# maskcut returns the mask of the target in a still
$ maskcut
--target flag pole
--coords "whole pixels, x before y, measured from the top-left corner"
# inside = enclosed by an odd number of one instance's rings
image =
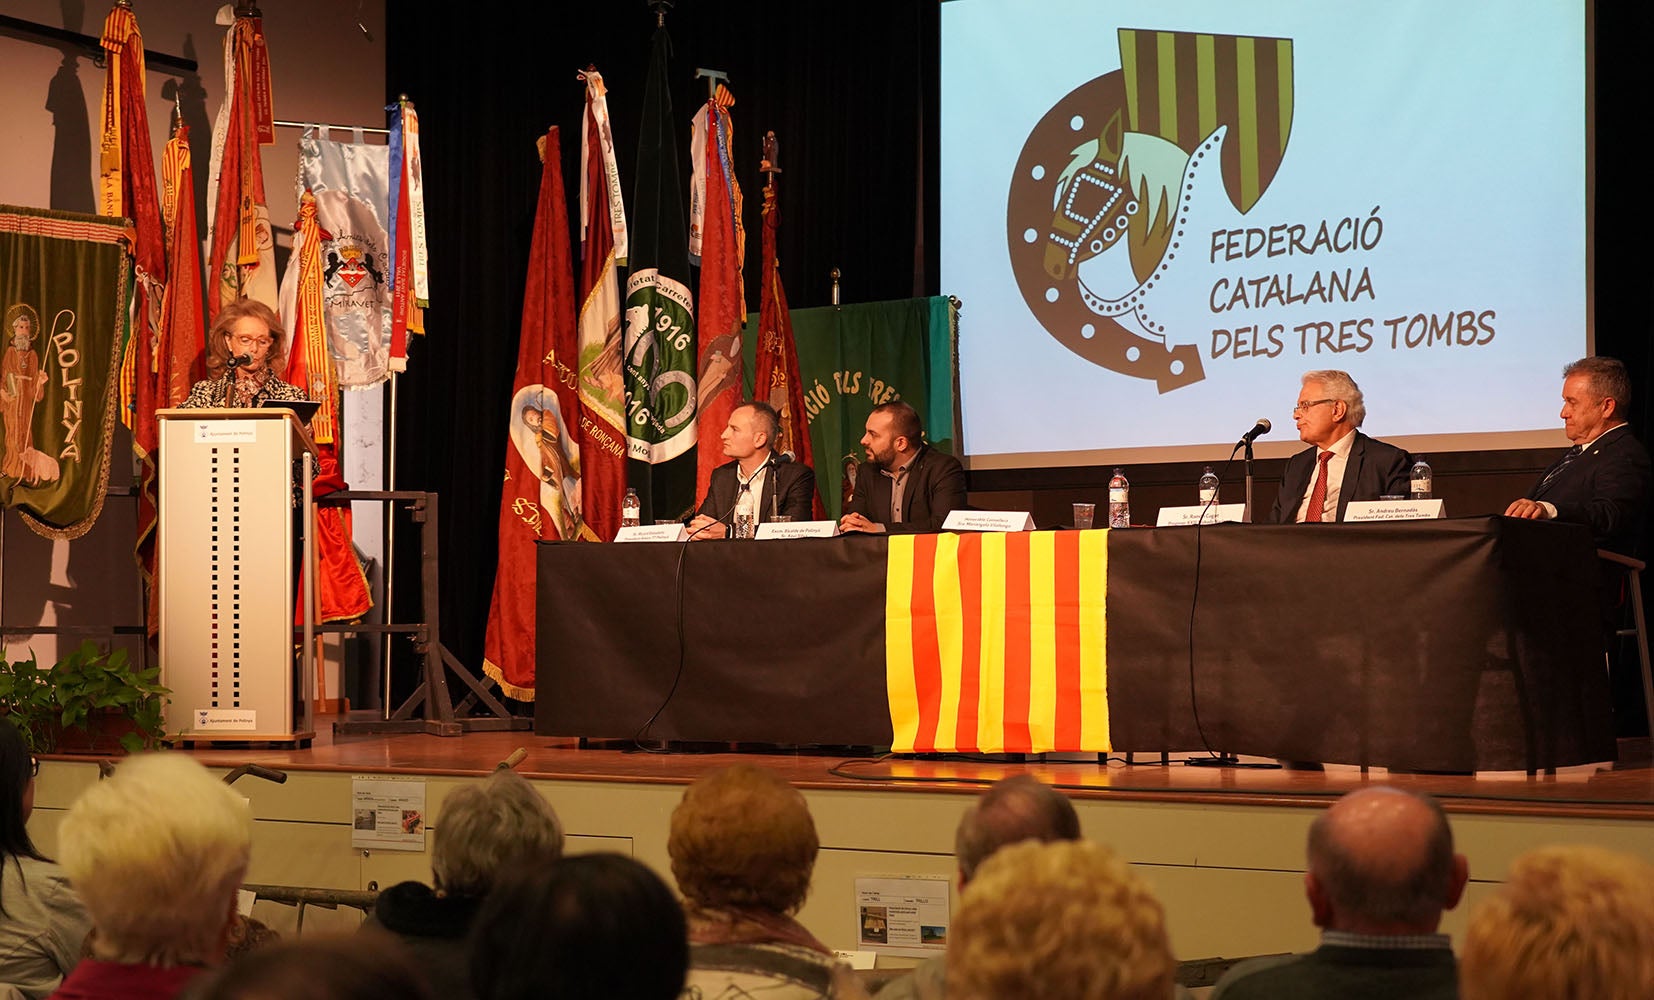
[[[664,27],[667,12],[671,9],[674,4],[674,0],[646,0],[649,6],[654,9],[656,16],[656,25],[658,29]]]

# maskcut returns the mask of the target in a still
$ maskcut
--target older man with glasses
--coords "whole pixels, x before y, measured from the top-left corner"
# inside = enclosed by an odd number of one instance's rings
[[[1359,432],[1366,413],[1361,390],[1348,373],[1336,370],[1306,371],[1293,415],[1301,441],[1313,446],[1291,457],[1284,470],[1280,492],[1270,514],[1272,523],[1332,522],[1342,520],[1349,502],[1378,500],[1386,496],[1406,495],[1412,459],[1409,453]]]

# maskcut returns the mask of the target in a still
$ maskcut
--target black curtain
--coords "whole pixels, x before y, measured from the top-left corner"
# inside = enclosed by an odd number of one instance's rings
[[[552,124],[561,127],[570,220],[576,224],[582,90],[574,72],[594,63],[607,81],[622,184],[630,202],[642,86],[655,16],[643,0],[608,0],[591,4],[443,5],[391,12],[387,56],[387,97],[405,93],[420,108],[434,304],[400,385],[398,485],[442,494],[442,637],[464,664],[479,667],[494,566],[501,463],[519,325],[523,278],[539,172],[533,141]],[[736,172],[746,197],[748,306],[757,308],[760,137],[773,129],[781,140],[782,275],[794,308],[826,304],[832,268],[842,269],[845,302],[937,294],[937,0],[829,4],[739,0],[681,0],[666,18],[674,43],[674,101],[687,143],[690,118],[707,94],[696,67],[726,71],[734,97]],[[1643,49],[1652,18],[1645,4],[1602,3],[1594,13],[1595,152],[1594,303],[1598,353],[1624,358],[1634,379],[1633,423],[1645,441],[1654,439],[1654,357],[1648,342],[1654,307],[1645,238],[1653,219],[1637,137],[1650,95]],[[417,595],[418,550],[398,545],[398,594]],[[1536,156],[1549,144],[1578,142],[1580,137],[1533,135]],[[403,621],[418,614],[416,597],[397,609]],[[983,142],[995,141],[992,122],[983,122]]]
[[[411,345],[408,372],[399,380],[397,486],[441,494],[441,638],[465,665],[479,671],[495,562],[501,475],[527,256],[539,177],[534,141],[552,125],[560,126],[571,231],[578,255],[578,171],[584,89],[575,72],[593,64],[605,78],[623,189],[630,209],[643,83],[656,16],[643,0],[606,0],[585,4],[444,4],[391,12],[387,44],[387,97],[406,94],[419,108],[433,295],[426,336]],[[726,72],[733,96],[735,171],[745,197],[747,307],[758,309],[761,136],[772,129],[780,141],[781,224],[779,254],[789,300],[795,308],[828,303],[832,268],[842,269],[845,302],[936,294],[936,240],[914,238],[935,223],[938,4],[932,0],[839,4],[683,0],[666,17],[673,44],[673,100],[687,149],[691,117],[707,96],[707,84],[693,76],[698,66]],[[416,532],[402,532],[397,546],[397,621],[418,620]],[[398,669],[399,687],[417,682],[417,670]]]

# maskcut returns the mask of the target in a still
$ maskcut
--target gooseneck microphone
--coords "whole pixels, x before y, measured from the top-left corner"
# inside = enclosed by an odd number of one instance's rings
[[[1255,425],[1247,432],[1242,437],[1238,445],[1244,445],[1252,442],[1258,437],[1268,433],[1272,427],[1271,422],[1266,418],[1259,418]]]

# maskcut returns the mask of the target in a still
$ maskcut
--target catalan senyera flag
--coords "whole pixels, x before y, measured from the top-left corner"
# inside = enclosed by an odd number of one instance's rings
[[[898,535],[889,539],[886,590],[887,681],[896,752],[1048,752],[1056,750],[1107,751],[1109,747],[1106,647],[1107,530],[1060,532]]]
[[[706,496],[712,471],[727,461],[720,441],[730,415],[741,400],[744,379],[741,331],[746,319],[742,273],[744,238],[740,221],[741,195],[731,165],[731,123],[728,108],[735,102],[726,87],[720,85],[695,118],[694,135],[700,139],[692,188],[699,210],[691,215],[700,219],[698,245],[692,242],[691,251],[700,254],[699,313],[697,320],[699,344],[696,417],[698,442],[695,498]]]
[[[617,265],[625,253],[628,236],[603,80],[594,68],[581,74],[586,88],[580,188],[582,250],[578,331],[580,417],[578,435],[583,460],[581,482],[586,523],[599,540],[612,541],[620,525],[620,509],[626,486],[625,390],[621,354],[621,319]]]
[[[525,284],[518,362],[509,412],[505,415],[510,437],[506,452],[499,524],[498,562],[485,637],[484,670],[512,699],[534,699],[537,637],[537,573],[535,543],[540,540],[596,540],[584,520],[581,485],[582,453],[573,432],[579,413],[576,321],[567,214],[562,180],[559,130],[554,126],[540,142],[542,174]]]
[[[278,280],[274,260],[274,243],[265,196],[260,145],[273,143],[270,77],[261,17],[237,17],[225,37],[225,98],[215,123],[209,178],[209,245],[208,304],[210,317],[215,317],[223,306],[243,297],[255,299],[275,309],[278,304]]]
[[[770,403],[781,417],[781,429],[776,449],[813,468],[815,464],[807,410],[804,404],[797,349],[784,289],[781,281],[777,249],[778,195],[776,176],[772,171],[764,190],[762,244],[762,277],[758,342],[756,346],[753,397]],[[813,516],[819,520],[827,516],[820,492],[818,472],[818,488],[813,500]]]

